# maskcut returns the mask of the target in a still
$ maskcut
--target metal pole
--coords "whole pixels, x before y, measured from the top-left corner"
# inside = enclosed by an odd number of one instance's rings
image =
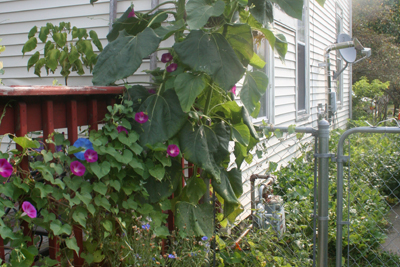
[[[112,29],[112,25],[114,22],[116,18],[117,14],[117,0],[110,0],[110,6],[109,23],[109,31],[113,30]]]
[[[317,267],[324,267],[328,266],[328,225],[329,219],[328,215],[329,207],[329,156],[329,125],[328,121],[324,120],[320,120],[318,123],[319,141],[319,151],[318,178],[318,246]]]

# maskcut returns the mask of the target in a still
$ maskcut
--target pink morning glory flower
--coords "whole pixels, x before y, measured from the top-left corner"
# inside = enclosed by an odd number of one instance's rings
[[[169,145],[167,148],[167,152],[169,156],[174,157],[178,156],[180,152],[180,151],[177,145],[173,144]]]
[[[236,85],[235,85],[228,91],[231,92],[235,95],[236,95]]]
[[[87,162],[91,163],[92,162],[96,162],[98,160],[98,156],[97,152],[91,149],[88,149],[84,154],[84,156]]]
[[[156,94],[156,90],[154,89],[148,89],[148,92],[151,94]]]
[[[143,112],[139,112],[135,114],[135,119],[138,123],[142,124],[148,121],[148,115]]]
[[[169,71],[170,73],[175,71],[176,70],[178,65],[175,63],[170,64],[166,69],[168,73]]]
[[[78,161],[73,161],[72,163],[71,161],[70,168],[72,173],[77,176],[83,176],[85,172],[86,169],[84,165]]]
[[[26,215],[30,217],[31,218],[36,218],[37,216],[37,211],[35,207],[29,202],[28,201],[24,201],[22,205],[22,210],[24,211],[21,216],[21,217]]]
[[[133,7],[132,10],[128,15],[128,18],[135,17],[135,13]]]
[[[13,168],[11,164],[5,159],[0,159],[0,175],[4,177],[4,178],[8,178],[12,174],[13,170]]]
[[[117,129],[118,133],[122,132],[123,131],[128,135],[129,134],[127,129],[125,127],[121,126],[117,126]]]
[[[173,58],[173,56],[169,53],[164,53],[161,58],[161,62],[165,63],[170,62]]]

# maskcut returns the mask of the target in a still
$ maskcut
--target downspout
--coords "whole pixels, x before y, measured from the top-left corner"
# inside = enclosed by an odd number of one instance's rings
[[[110,0],[110,4],[109,21],[109,31],[113,30],[112,29],[112,25],[114,22],[117,16],[117,0]]]
[[[349,119],[352,119],[352,82],[352,65],[351,63],[349,70]],[[349,0],[349,5],[350,3],[349,10],[349,26],[350,28],[349,31],[351,39],[353,37],[352,34],[352,0]]]

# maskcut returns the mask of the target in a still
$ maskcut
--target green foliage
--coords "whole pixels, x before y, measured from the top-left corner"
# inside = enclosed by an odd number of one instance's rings
[[[0,74],[4,74],[3,63],[4,62],[0,61]],[[5,46],[1,45],[0,46],[0,54],[5,51]],[[2,84],[2,80],[0,78],[0,84]],[[0,43],[2,39],[0,37]]]
[[[98,38],[96,32],[92,30],[88,33],[86,29],[74,27],[71,28],[71,23],[60,22],[58,26],[48,23],[39,30],[36,25],[29,31],[28,40],[24,45],[22,51],[23,54],[34,50],[37,46],[38,42],[37,37],[45,45],[43,55],[37,50],[29,59],[27,65],[27,69],[34,68],[34,73],[40,77],[42,67],[46,69],[47,75],[50,72],[54,73],[59,66],[61,67],[61,74],[65,79],[66,84],[71,71],[75,71],[80,75],[85,74],[83,66],[89,68],[91,73],[98,56],[94,53],[92,43],[96,46],[99,51],[103,50],[102,45]],[[71,40],[68,42],[68,35],[70,35]]]
[[[373,80],[371,84],[365,76],[358,81],[353,85],[353,90],[354,94],[352,98],[353,108],[353,119],[355,120],[365,118],[370,118],[371,121],[376,121],[376,111],[378,108],[379,112],[383,112],[382,107],[379,110],[379,106],[380,107],[386,93],[389,87],[390,83],[389,81],[385,82],[384,83],[377,79]]]

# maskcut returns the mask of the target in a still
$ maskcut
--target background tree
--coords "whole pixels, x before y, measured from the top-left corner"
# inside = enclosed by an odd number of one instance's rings
[[[400,104],[400,80],[398,76],[398,71],[400,67],[400,18],[399,3],[392,0],[355,0],[353,3],[353,36],[359,39],[364,46],[372,48],[372,54],[370,58],[357,64],[353,65],[353,84],[358,81],[364,76],[371,80],[378,79],[382,81],[390,81],[390,86],[385,92],[390,98],[394,105],[394,115]]]

